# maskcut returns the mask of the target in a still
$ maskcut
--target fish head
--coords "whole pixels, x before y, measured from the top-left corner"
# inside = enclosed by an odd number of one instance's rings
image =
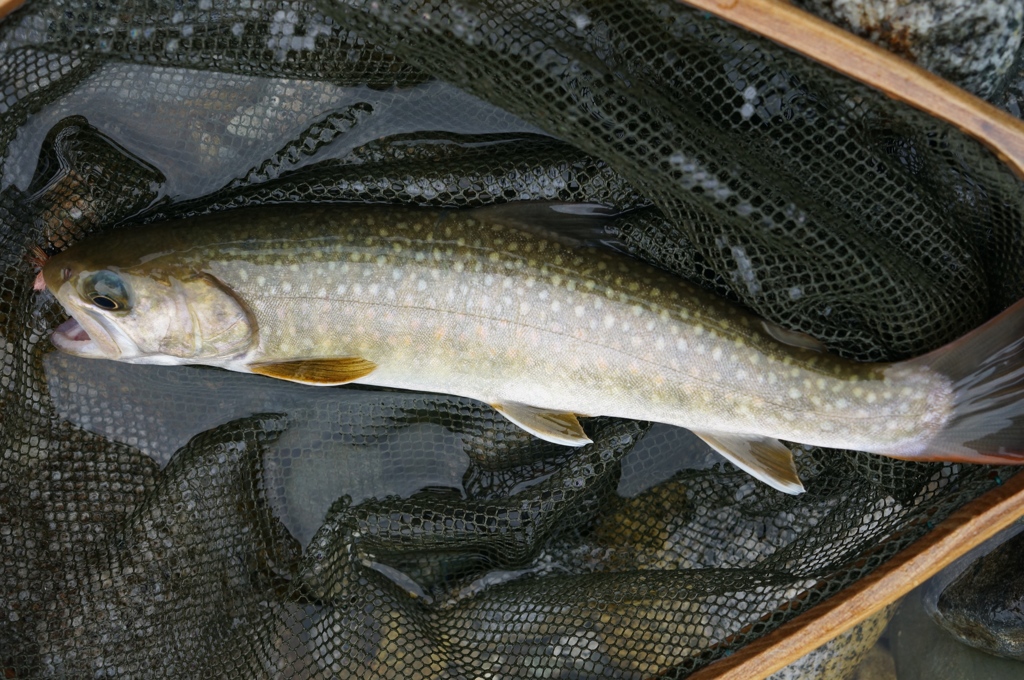
[[[87,251],[76,246],[48,259],[41,272],[46,286],[63,306],[71,318],[53,331],[52,341],[59,349],[77,356],[109,359],[132,363],[172,364],[187,363],[207,363],[214,359],[232,357],[244,352],[254,344],[257,333],[254,317],[244,303],[227,286],[210,274],[177,266],[160,266],[159,258],[127,264],[114,258],[82,257]]]

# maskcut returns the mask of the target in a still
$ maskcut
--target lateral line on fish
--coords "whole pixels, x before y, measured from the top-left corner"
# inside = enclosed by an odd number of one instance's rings
[[[397,310],[414,310],[472,318],[495,322],[512,323],[508,319],[440,308],[408,305],[401,305],[384,302],[369,302],[346,297],[324,297],[301,295],[265,295],[255,294],[255,298],[282,300],[314,300],[332,302],[340,302],[367,307],[386,307]],[[612,352],[653,367],[675,374],[689,382],[698,383],[708,387],[719,388],[727,387],[727,383],[718,383],[690,374],[681,374],[678,369],[654,362],[644,357],[633,355],[622,349],[596,342],[588,337],[579,337],[517,320],[515,325],[558,337],[564,337]],[[913,419],[922,415],[926,411],[916,411],[905,413],[862,416],[814,412],[765,399],[764,404],[781,410],[810,416],[819,415],[851,422],[870,422],[878,420]],[[711,338],[716,336],[710,332]]]

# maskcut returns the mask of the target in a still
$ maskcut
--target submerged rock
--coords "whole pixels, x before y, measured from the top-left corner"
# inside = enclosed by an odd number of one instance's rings
[[[929,70],[973,93],[986,98],[995,94],[1012,67],[1021,44],[1024,5],[1013,0],[798,0],[796,4]]]
[[[962,642],[994,655],[1024,660],[1024,533],[1020,533],[972,564],[942,592],[938,599],[935,618],[940,625]]]
[[[917,589],[907,596],[890,625],[889,637],[898,677],[902,680],[933,680],[937,678],[944,680],[1018,680],[1024,676],[1024,663],[1014,660],[999,658],[960,643],[934,622],[922,606],[922,596],[927,586]]]
[[[875,650],[876,643],[898,607],[898,601],[892,603],[861,623],[835,637],[769,677],[769,680],[809,680],[821,678],[832,680],[854,680],[858,678],[870,678],[874,680],[895,680],[895,674],[890,671],[893,662],[884,651]]]

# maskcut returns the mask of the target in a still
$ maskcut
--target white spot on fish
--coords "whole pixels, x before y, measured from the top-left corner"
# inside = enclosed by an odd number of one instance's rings
[[[423,279],[419,279],[416,284],[418,292],[419,291],[425,291],[427,287],[427,282]]]
[[[585,310],[584,306],[580,305],[576,305],[574,308],[575,315],[578,317],[583,317],[585,314]]]
[[[789,398],[794,399],[799,399],[802,395],[798,389],[794,388],[790,388],[788,392]]]
[[[610,329],[615,325],[615,318],[613,314],[609,314],[604,317],[604,324],[605,328]]]
[[[688,348],[688,344],[686,340],[681,338],[677,341],[676,346],[677,350],[685,352]]]
[[[551,303],[551,311],[556,313],[560,311],[561,306],[559,301],[556,300]]]
[[[722,349],[716,346],[712,352],[712,359],[716,361],[720,360],[722,356]]]
[[[292,289],[292,284],[289,282],[285,281],[284,283],[283,281],[281,288],[283,293],[290,293]]]
[[[264,276],[258,276],[256,280],[257,285],[262,287],[266,285],[266,280]]]

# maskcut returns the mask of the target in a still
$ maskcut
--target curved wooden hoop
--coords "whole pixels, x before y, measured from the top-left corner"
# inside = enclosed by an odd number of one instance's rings
[[[771,40],[864,84],[874,87],[887,95],[955,126],[987,147],[1020,178],[1024,180],[1024,122],[914,64],[819,18],[780,0],[676,0],[704,11]]]
[[[771,675],[836,636],[868,618],[923,583],[958,558],[1024,516],[1024,473],[1020,473],[954,512],[925,536],[908,547],[870,574],[823,602],[769,633],[737,650],[733,655],[714,662],[689,676],[689,680],[759,680]]]
[[[2,20],[9,14],[21,6],[26,0],[0,0],[0,20]]]

